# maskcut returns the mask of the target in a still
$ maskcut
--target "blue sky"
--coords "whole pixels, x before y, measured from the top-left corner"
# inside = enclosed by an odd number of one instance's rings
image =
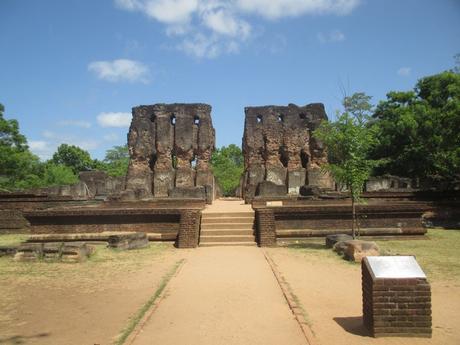
[[[102,158],[109,147],[126,143],[131,107],[143,104],[186,102],[204,102],[213,105],[213,121],[219,146],[235,143],[240,145],[243,132],[245,106],[295,103],[301,105],[314,102],[323,102],[330,119],[339,107],[344,90],[349,94],[362,90],[372,96],[374,104],[383,99],[388,91],[412,89],[418,78],[452,68],[454,64],[453,56],[460,52],[460,0],[148,0],[0,0],[0,102],[6,107],[5,118],[17,118],[33,152],[45,159],[50,157],[60,143],[65,142],[87,149],[95,158]]]

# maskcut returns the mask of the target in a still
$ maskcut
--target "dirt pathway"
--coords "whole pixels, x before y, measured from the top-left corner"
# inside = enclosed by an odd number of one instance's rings
[[[306,341],[300,328],[286,302],[278,284],[260,248],[244,247],[212,247],[198,249],[188,257],[187,262],[176,277],[170,283],[168,288],[169,294],[162,301],[149,320],[134,341],[134,345],[157,344],[167,345],[188,344],[212,345],[225,344],[260,344],[267,345],[274,344],[305,345]]]

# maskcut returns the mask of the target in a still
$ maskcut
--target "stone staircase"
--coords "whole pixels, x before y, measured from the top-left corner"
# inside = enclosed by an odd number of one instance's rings
[[[205,210],[202,215],[201,224],[200,247],[211,246],[256,246],[254,234],[254,211],[249,206],[243,209],[239,206],[237,210],[232,210],[232,207],[228,207],[228,212],[224,211],[222,207],[218,208],[219,212],[209,212],[209,210]]]

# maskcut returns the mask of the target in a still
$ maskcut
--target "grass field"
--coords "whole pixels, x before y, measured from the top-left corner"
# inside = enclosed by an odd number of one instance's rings
[[[128,272],[136,270],[141,266],[149,263],[154,258],[160,256],[165,251],[172,248],[172,244],[158,243],[151,243],[149,247],[143,249],[124,251],[106,248],[105,245],[97,245],[95,253],[85,262],[77,264],[57,262],[47,262],[43,261],[27,263],[28,262],[15,262],[11,256],[0,257],[0,279],[42,280],[48,278],[59,278],[61,281],[67,278],[70,283],[73,278],[78,278],[79,281],[87,279],[95,279],[102,276],[116,275],[122,272]],[[0,235],[0,246],[19,244],[19,243],[27,238],[27,235]]]
[[[415,240],[379,240],[375,241],[381,249],[381,255],[414,255],[421,266],[429,278],[437,280],[460,280],[460,230],[429,229],[427,234],[423,239]],[[326,248],[324,239],[313,240],[306,243],[294,243],[287,245],[287,247],[306,256],[306,259],[315,257],[324,260],[339,262],[346,265],[359,265],[344,260],[333,251]]]

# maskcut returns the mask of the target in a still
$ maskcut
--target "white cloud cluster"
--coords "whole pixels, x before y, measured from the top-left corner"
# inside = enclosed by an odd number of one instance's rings
[[[64,120],[57,123],[61,126],[71,126],[85,128],[89,128],[91,127],[91,123],[87,121],[79,120]]]
[[[131,82],[138,82],[149,83],[149,68],[141,62],[127,59],[118,59],[111,61],[97,61],[91,62],[88,66],[88,70],[95,73],[98,78],[104,80],[112,82],[126,81]]]
[[[240,45],[248,40],[254,30],[248,20],[249,16],[257,16],[270,20],[280,19],[284,17],[296,17],[305,15],[326,14],[344,15],[348,14],[359,4],[360,0],[115,0],[116,6],[124,10],[141,12],[153,19],[166,25],[167,35],[182,36],[182,41],[177,48],[197,57],[213,58],[223,53],[233,53],[238,51]]]
[[[409,76],[411,72],[411,68],[409,67],[402,67],[398,69],[397,73],[399,76],[403,76],[404,77]]]
[[[131,123],[132,115],[131,113],[117,112],[103,112],[98,115],[97,118],[98,123],[103,127],[118,127],[120,128],[129,127],[130,123]]]
[[[344,33],[338,30],[334,30],[326,33],[320,32],[317,35],[318,40],[322,43],[335,42],[340,42],[344,41],[346,37]]]

